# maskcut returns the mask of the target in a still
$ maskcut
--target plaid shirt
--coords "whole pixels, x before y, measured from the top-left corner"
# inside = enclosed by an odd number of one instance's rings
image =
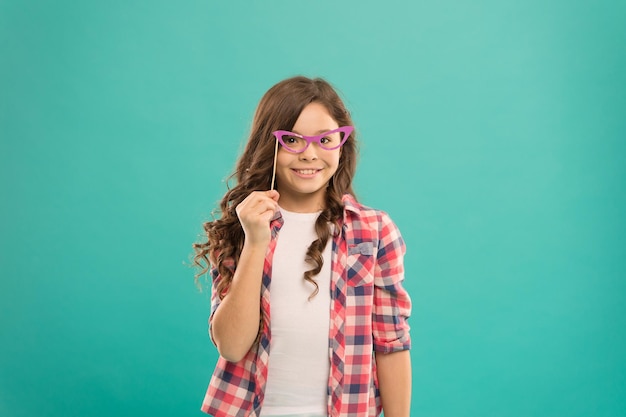
[[[344,210],[341,232],[333,236],[332,253],[331,302],[329,344],[330,350],[330,370],[328,382],[328,415],[332,417],[378,417],[382,410],[379,394],[374,352],[388,353],[410,349],[409,327],[407,323],[411,308],[411,300],[402,285],[404,276],[403,261],[405,246],[399,231],[386,213],[360,205],[352,196],[343,196]],[[201,409],[214,417],[259,417],[263,402],[270,352],[271,329],[270,324],[270,289],[273,255],[279,231],[284,220],[278,215],[271,221],[272,236],[264,266],[261,295],[264,329],[258,343],[237,363],[229,362],[220,356]],[[221,278],[213,265],[211,271],[213,283],[211,318],[221,302],[214,289]]]

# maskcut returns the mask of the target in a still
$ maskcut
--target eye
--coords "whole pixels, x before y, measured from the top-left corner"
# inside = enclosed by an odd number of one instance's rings
[[[319,141],[323,144],[329,144],[333,142],[333,138],[329,136],[325,136],[327,137],[324,137]]]
[[[284,136],[283,138],[283,142],[286,144],[293,144],[297,143],[299,138],[292,136]]]

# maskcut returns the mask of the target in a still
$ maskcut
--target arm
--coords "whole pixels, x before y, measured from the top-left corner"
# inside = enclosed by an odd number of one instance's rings
[[[277,208],[278,193],[274,191],[251,193],[236,209],[245,234],[244,245],[229,289],[213,315],[211,325],[211,335],[221,356],[230,362],[237,362],[242,359],[249,350],[256,339],[259,330],[260,312],[260,296],[264,263],[266,252],[271,236],[269,223]]]
[[[211,328],[211,335],[221,356],[232,362],[237,362],[243,358],[252,345],[258,334],[260,314],[260,295],[263,266],[265,255],[265,247],[244,245],[237,268],[227,294],[221,302],[212,319]]]
[[[410,355],[408,350],[398,352],[385,354],[377,352],[376,355],[377,373],[381,400],[385,417],[410,417],[411,385],[411,366]]]
[[[374,298],[373,327],[374,345],[380,396],[385,417],[408,417],[410,413],[411,387],[411,366],[409,350],[411,346],[409,327],[407,320],[411,312],[411,299],[402,284],[404,277],[404,264],[405,244],[398,229],[387,215],[382,215],[381,220],[380,238],[374,283]]]

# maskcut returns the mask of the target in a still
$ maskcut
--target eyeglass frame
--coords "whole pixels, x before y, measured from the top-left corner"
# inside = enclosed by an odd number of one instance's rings
[[[283,148],[285,148],[288,152],[297,154],[306,151],[312,142],[316,142],[320,147],[321,149],[328,150],[334,150],[340,148],[347,140],[354,130],[354,126],[344,126],[328,131],[319,135],[311,136],[307,136],[284,130],[279,130],[272,132],[272,133]],[[306,145],[301,151],[295,151],[283,142],[283,136],[287,135],[294,136],[306,140]],[[321,142],[322,139],[328,135],[337,132],[343,132],[344,136],[339,145],[331,148],[324,146]]]

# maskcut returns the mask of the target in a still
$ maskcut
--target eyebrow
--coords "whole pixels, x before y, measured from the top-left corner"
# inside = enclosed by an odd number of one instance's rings
[[[332,128],[330,129],[325,129],[319,130],[312,136],[316,136],[330,131],[333,130],[338,129],[336,128]],[[303,136],[306,136],[295,130],[292,130],[293,133],[296,133]]]

